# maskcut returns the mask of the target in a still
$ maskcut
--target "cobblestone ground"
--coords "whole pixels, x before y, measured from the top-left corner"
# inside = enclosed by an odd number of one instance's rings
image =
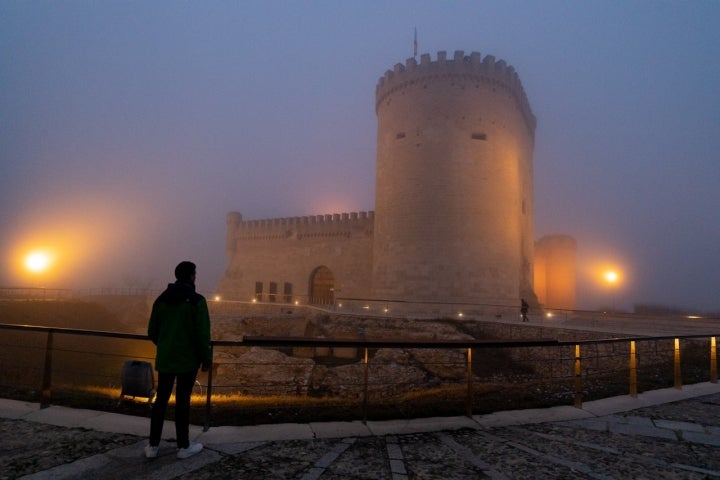
[[[578,429],[567,426],[537,425],[530,427],[501,428],[484,431],[465,430],[457,432],[447,432],[313,442],[276,442],[265,444],[238,456],[230,456],[201,470],[183,475],[181,479],[224,479],[255,478],[298,479],[480,479],[484,478],[539,479],[591,478],[596,479],[703,479],[720,477],[720,448],[661,439],[639,437]]]
[[[197,456],[197,461],[176,461],[169,451],[159,460],[141,460],[143,439],[127,435],[106,434],[84,430],[55,427],[16,420],[1,420],[0,465],[2,479],[18,478],[25,474],[39,472],[34,478],[123,478],[177,478],[185,480],[254,479],[349,480],[358,479],[536,479],[697,479],[720,478],[720,393],[689,400],[591,419],[491,428],[384,436],[246,443],[211,447]],[[113,449],[131,452],[132,460],[124,470],[116,465],[62,476],[60,472],[42,472],[51,467],[90,456],[110,459]]]
[[[137,436],[98,432],[94,430],[66,428],[19,420],[0,419],[0,479],[5,480],[40,471],[62,464],[108,451],[138,442]]]

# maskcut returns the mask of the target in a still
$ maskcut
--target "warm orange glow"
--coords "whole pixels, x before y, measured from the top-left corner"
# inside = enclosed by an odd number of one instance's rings
[[[616,262],[603,262],[595,265],[591,272],[593,282],[602,287],[615,289],[620,287],[626,283],[626,273],[623,268],[620,268]]]
[[[129,277],[136,278],[144,265],[137,259],[142,256],[136,254],[149,247],[144,245],[145,239],[154,237],[155,231],[142,226],[147,217],[153,217],[155,213],[150,206],[146,209],[118,208],[123,203],[115,199],[68,195],[47,202],[47,208],[39,214],[23,215],[23,221],[9,235],[7,246],[3,248],[0,266],[4,271],[9,285],[31,285],[62,288],[89,288],[112,285]],[[34,260],[28,264],[29,255],[36,252],[45,252],[49,258],[46,269],[38,269],[41,262]],[[128,255],[128,251],[137,253]]]
[[[617,272],[613,270],[609,270],[604,273],[604,278],[606,282],[610,284],[614,284],[618,282],[619,278],[619,276]]]
[[[36,273],[40,273],[48,269],[51,263],[51,259],[50,255],[46,252],[42,251],[35,251],[28,254],[25,258],[25,267],[29,270]]]
[[[60,285],[64,287],[68,272],[73,270],[70,266],[79,252],[72,244],[59,236],[48,235],[46,239],[30,238],[17,244],[9,253],[11,272],[19,285],[30,284],[38,286],[37,282],[41,281],[43,287]]]

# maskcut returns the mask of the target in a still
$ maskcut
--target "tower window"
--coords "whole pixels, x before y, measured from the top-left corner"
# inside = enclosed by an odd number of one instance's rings
[[[284,297],[284,302],[289,303],[291,303],[292,299],[292,283],[285,282],[283,291]]]
[[[472,133],[471,138],[474,140],[483,140],[483,141],[487,140],[487,136],[485,133],[475,132],[476,133]]]
[[[263,289],[263,282],[256,282],[255,285],[255,299],[259,301],[262,301]]]
[[[406,135],[405,132],[400,132],[396,134],[396,139],[400,139],[405,138]]]
[[[277,283],[275,282],[270,282],[269,285],[269,301],[271,302],[275,302],[278,288],[277,290]]]

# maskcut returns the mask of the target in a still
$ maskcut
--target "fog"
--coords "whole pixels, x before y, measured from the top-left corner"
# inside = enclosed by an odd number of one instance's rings
[[[163,288],[178,260],[190,259],[198,263],[198,289],[211,294],[228,266],[224,251],[226,212],[239,211],[248,219],[374,210],[375,119],[374,102],[375,83],[386,70],[413,55],[413,31],[417,27],[418,53],[477,51],[504,59],[517,70],[538,121],[534,159],[535,235],[570,234],[578,240],[578,305],[583,308],[650,303],[717,311],[720,307],[720,223],[719,219],[720,77],[720,3],[712,1],[468,2],[342,2],[0,1],[0,286],[28,285],[75,288],[122,287]],[[32,275],[21,267],[23,255],[39,247],[56,254],[48,272]],[[618,266],[623,282],[610,292],[586,272],[598,264]]]

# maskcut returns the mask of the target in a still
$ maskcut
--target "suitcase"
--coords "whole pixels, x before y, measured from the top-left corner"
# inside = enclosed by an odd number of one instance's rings
[[[148,362],[135,360],[129,360],[124,363],[122,370],[122,379],[121,400],[125,397],[140,397],[148,399],[148,403],[152,402],[156,392],[155,388],[154,375],[152,364]]]

